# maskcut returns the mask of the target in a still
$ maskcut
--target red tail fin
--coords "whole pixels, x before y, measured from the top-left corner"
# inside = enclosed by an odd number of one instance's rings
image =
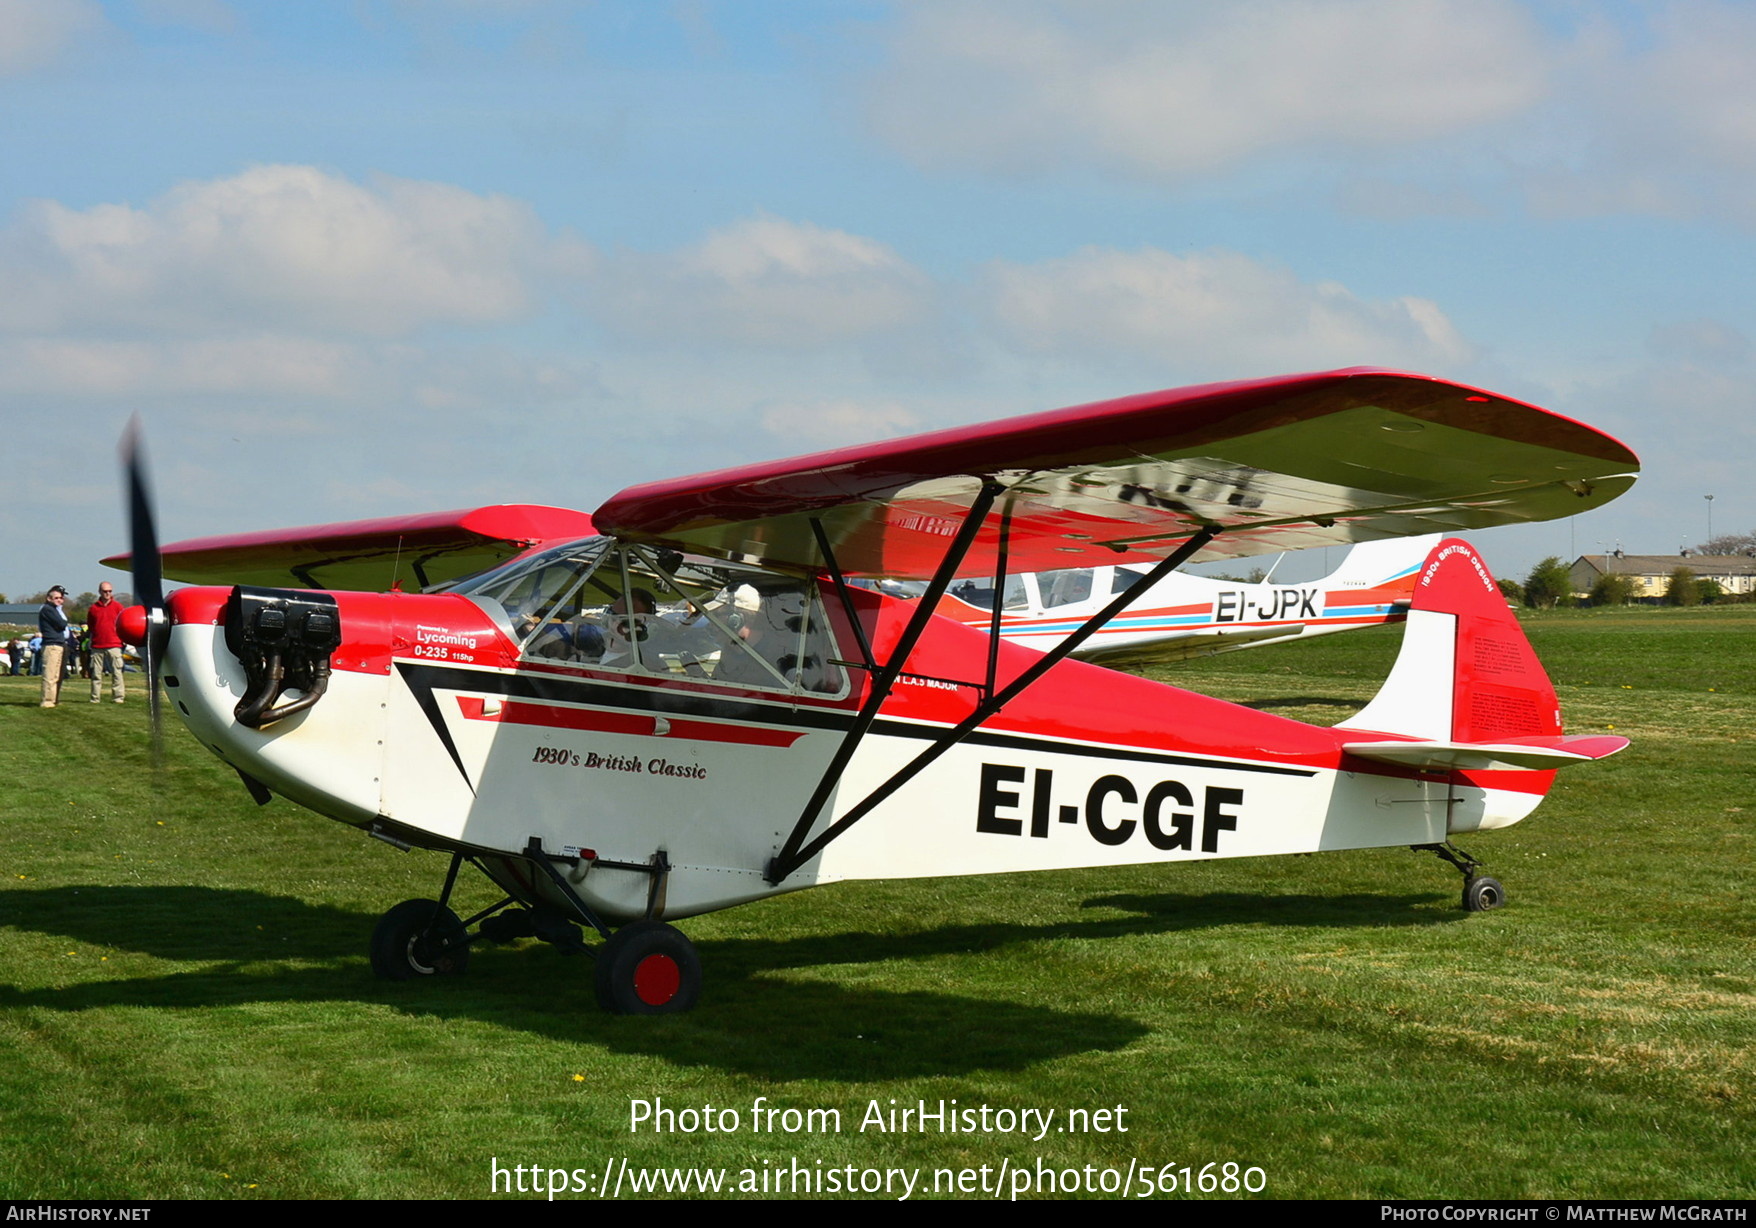
[[[1402,650],[1380,694],[1346,726],[1444,742],[1503,742],[1511,739],[1556,737],[1561,733],[1561,718],[1554,688],[1484,562],[1472,545],[1449,538],[1430,551],[1417,579]]]
[[[1455,676],[1451,737],[1461,741],[1499,741],[1513,738],[1558,736],[1563,728],[1555,689],[1494,579],[1471,545],[1451,539],[1437,547],[1420,576],[1411,608],[1442,611],[1457,614]]]

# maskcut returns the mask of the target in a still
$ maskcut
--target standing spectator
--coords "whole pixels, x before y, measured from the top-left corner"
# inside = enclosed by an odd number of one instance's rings
[[[42,693],[41,708],[57,707],[62,678],[64,661],[69,642],[69,622],[62,608],[66,598],[65,588],[57,585],[48,590],[46,602],[39,611],[39,628],[42,644],[38,659],[42,662]]]
[[[123,608],[114,598],[112,584],[100,583],[98,600],[90,606],[87,623],[89,639],[89,671],[91,679],[91,703],[97,703],[101,700],[102,679],[106,670],[111,674],[114,703],[121,704],[125,699],[125,688],[122,640],[119,634],[119,621]]]
[[[14,638],[10,643],[10,676],[18,676],[23,670],[23,660],[26,648],[25,641],[21,638]]]

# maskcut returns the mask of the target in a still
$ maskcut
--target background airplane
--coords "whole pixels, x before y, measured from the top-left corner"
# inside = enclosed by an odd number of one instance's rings
[[[1113,664],[1147,661],[1174,661],[1398,621],[1405,616],[1420,564],[1441,536],[1431,535],[1356,544],[1334,573],[1299,584],[1253,583],[1176,573],[1135,594],[1130,608],[1095,632],[1074,655]],[[1041,651],[1052,648],[1119,593],[1134,590],[1148,573],[1142,566],[1109,566],[1007,576],[998,627],[1005,640]],[[965,580],[953,585],[936,612],[967,625],[988,629],[992,625],[994,588],[989,580]]]

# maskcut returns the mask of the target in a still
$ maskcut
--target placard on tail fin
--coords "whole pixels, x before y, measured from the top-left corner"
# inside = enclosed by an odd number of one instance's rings
[[[1625,747],[1626,739],[1608,736],[1564,737],[1556,690],[1482,559],[1469,543],[1449,538],[1432,549],[1417,578],[1402,649],[1383,688],[1370,704],[1340,728],[1401,736],[1415,741],[1365,741],[1345,744],[1349,754],[1434,771],[1546,770],[1605,757]]]

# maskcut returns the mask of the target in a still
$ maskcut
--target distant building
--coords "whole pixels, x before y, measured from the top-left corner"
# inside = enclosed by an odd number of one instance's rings
[[[1571,586],[1576,594],[1587,594],[1604,574],[1619,573],[1629,576],[1635,585],[1634,596],[1637,600],[1659,600],[1665,596],[1672,573],[1679,568],[1687,568],[1699,579],[1715,580],[1727,594],[1745,594],[1756,591],[1756,557],[1741,555],[1717,555],[1679,554],[1654,556],[1617,553],[1606,555],[1583,555],[1570,568]]]

